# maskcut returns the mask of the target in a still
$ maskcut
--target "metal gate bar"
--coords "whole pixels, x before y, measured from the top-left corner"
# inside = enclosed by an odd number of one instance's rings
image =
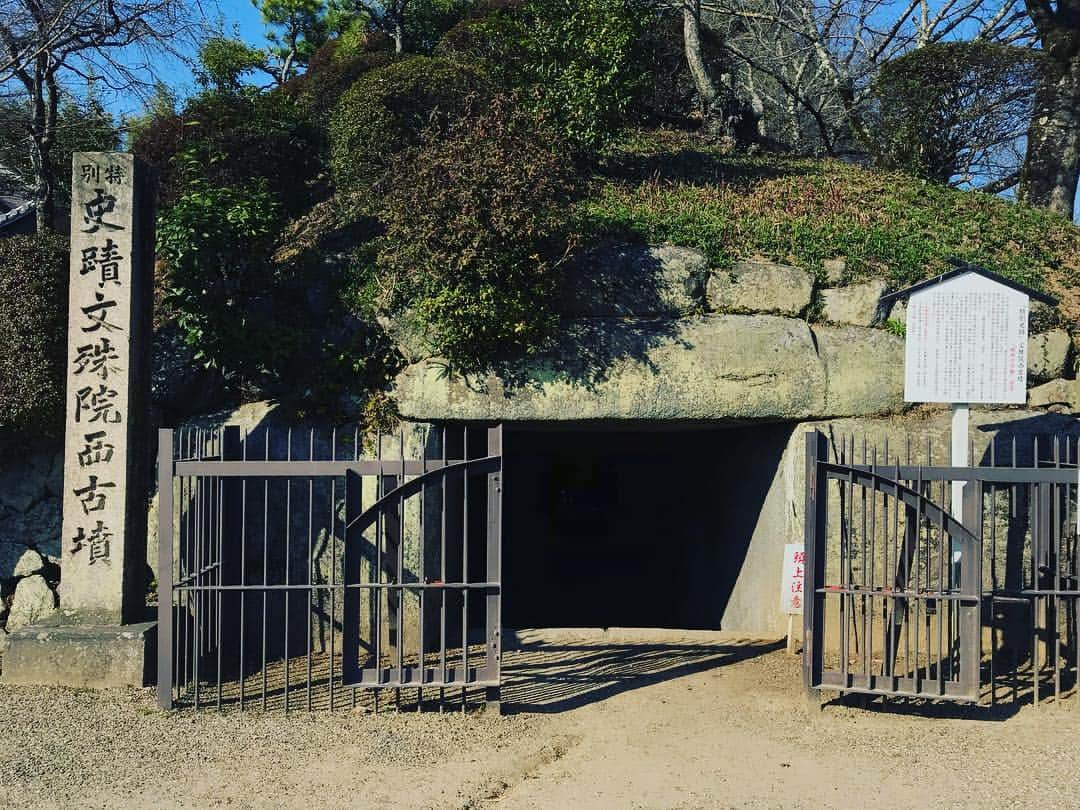
[[[403,690],[415,688],[417,709],[424,705],[424,689],[438,690],[438,705],[465,708],[478,693],[497,708],[500,679],[502,431],[500,427],[437,427],[409,434],[417,448],[406,451],[406,433],[370,437],[374,458],[368,457],[361,432],[263,428],[246,434],[233,427],[159,431],[159,608],[158,697],[161,706],[332,709],[363,704],[378,710],[378,691],[389,689],[400,706]],[[469,553],[487,575],[471,578]],[[461,602],[461,613],[447,617],[447,607]],[[470,508],[485,521],[470,527]],[[470,606],[469,593],[484,597]],[[430,659],[443,665],[435,674]],[[442,602],[437,616],[430,605]]]
[[[997,700],[999,680],[1012,676],[1013,698],[1018,698],[1020,673],[1026,666],[1031,701],[1075,691],[1080,662],[1077,628],[1080,623],[1080,561],[1076,523],[1077,473],[1071,435],[1031,440],[1029,457],[1021,458],[1014,438],[1001,454],[996,440],[990,444],[986,466],[963,468],[933,465],[933,450],[928,441],[923,464],[913,463],[910,442],[904,460],[861,441],[861,458],[854,435],[841,437],[833,444],[819,431],[806,434],[806,546],[807,598],[804,604],[804,680],[808,688],[963,701]],[[952,519],[948,482],[965,481],[961,522]],[[1017,609],[1025,613],[1029,640],[1020,646],[1016,638]],[[989,649],[984,648],[983,621],[989,629]]]

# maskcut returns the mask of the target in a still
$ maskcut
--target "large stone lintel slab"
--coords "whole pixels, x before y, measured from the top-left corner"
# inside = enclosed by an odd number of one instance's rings
[[[663,320],[587,319],[568,322],[556,354],[482,376],[451,375],[438,362],[424,361],[408,366],[396,380],[396,398],[401,415],[411,420],[592,421],[598,420],[781,421],[886,413],[902,409],[903,341],[879,330],[811,326],[799,319],[757,315],[709,315]]]
[[[824,367],[827,386],[825,407],[820,416],[827,417],[868,416],[888,413],[902,409],[904,400],[904,340],[883,330],[849,326],[815,326],[813,330]]]
[[[2,681],[7,684],[26,685],[52,685],[95,689],[152,684],[156,652],[156,621],[125,625],[78,625],[30,626],[12,633],[3,660]]]

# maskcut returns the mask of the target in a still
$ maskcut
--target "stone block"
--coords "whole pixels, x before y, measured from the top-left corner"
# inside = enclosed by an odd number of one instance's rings
[[[710,308],[722,312],[747,312],[798,315],[810,305],[813,288],[813,277],[805,271],[791,266],[765,262],[737,262],[730,273],[717,273],[712,275],[708,282],[707,299]]]
[[[1056,379],[1039,386],[1030,389],[1028,393],[1028,404],[1032,407],[1050,407],[1056,405],[1065,405],[1071,411],[1080,410],[1080,380]]]
[[[845,287],[833,288],[823,290],[824,316],[826,320],[833,323],[861,326],[871,326],[879,320],[880,299],[887,289],[886,281],[875,280]]]
[[[900,299],[893,303],[887,317],[888,320],[898,321],[906,326],[906,320],[908,308],[908,303],[906,299]]]
[[[56,594],[42,576],[30,575],[21,578],[16,585],[6,623],[7,633],[44,621],[54,614],[57,604]]]
[[[40,553],[34,549],[26,548],[23,552],[14,566],[12,572],[12,576],[17,577],[27,577],[39,572],[44,565],[44,561]]]
[[[1064,373],[1071,346],[1071,339],[1068,333],[1061,329],[1055,329],[1044,333],[1030,336],[1028,340],[1028,374],[1034,381],[1046,381],[1060,377]]]
[[[886,413],[902,410],[904,389],[903,378],[905,343],[903,339],[885,330],[846,326],[815,326],[813,330],[824,367],[827,381],[825,412],[831,416]]]
[[[92,689],[147,685],[153,682],[156,665],[156,622],[145,622],[136,624],[117,626],[71,625],[25,627],[11,634],[4,657],[2,679],[5,684],[32,685],[53,685]]]
[[[145,602],[145,509],[150,470],[145,444],[148,435],[152,304],[154,280],[152,190],[150,175],[131,153],[78,152],[73,155],[69,281],[65,435],[62,504],[62,556],[61,609],[70,620],[92,624],[120,624],[142,619]]]
[[[669,321],[632,321],[601,319],[578,323],[561,339],[561,350],[556,357],[541,358],[477,378],[449,374],[436,362],[410,365],[397,378],[395,395],[401,415],[419,421],[464,420],[502,420],[515,421],[808,419],[821,415],[862,415],[902,410],[903,341],[879,329],[822,329],[824,349],[807,324],[797,319],[760,315],[712,315]]]
[[[840,256],[839,258],[827,259],[823,261],[823,268],[826,280],[831,285],[838,285],[842,283],[846,272],[846,259]]]
[[[704,254],[692,248],[668,244],[653,246],[638,244],[619,244],[595,248],[574,258],[566,270],[560,310],[571,317],[642,317],[687,315],[702,308],[708,277],[708,261]]]

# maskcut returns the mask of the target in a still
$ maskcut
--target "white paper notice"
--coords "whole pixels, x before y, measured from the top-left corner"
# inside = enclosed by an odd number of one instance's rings
[[[1027,344],[1029,296],[975,273],[967,273],[912,294],[909,301],[906,330],[905,400],[911,402],[994,404],[1024,403],[1026,399]]]
[[[781,612],[787,614],[801,614],[803,610],[803,602],[804,596],[803,589],[805,574],[804,565],[805,561],[804,546],[803,542],[784,545],[784,555],[781,594]]]

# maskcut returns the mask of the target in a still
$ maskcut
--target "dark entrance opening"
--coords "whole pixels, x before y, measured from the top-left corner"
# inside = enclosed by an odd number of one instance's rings
[[[696,429],[514,429],[507,434],[505,454],[503,573],[503,624],[507,627],[638,627],[721,630],[725,611],[793,425]]]

